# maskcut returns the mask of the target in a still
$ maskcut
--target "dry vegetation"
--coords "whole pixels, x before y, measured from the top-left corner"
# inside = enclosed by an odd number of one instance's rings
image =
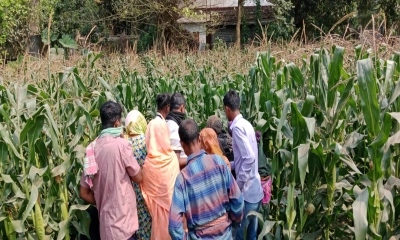
[[[385,59],[389,57],[391,53],[400,47],[400,38],[396,37],[383,37],[378,33],[374,34],[373,31],[365,31],[358,39],[350,39],[353,35],[340,36],[332,34],[322,36],[314,41],[310,41],[301,36],[301,41],[281,42],[272,42],[263,40],[261,44],[250,44],[243,48],[239,51],[233,47],[220,46],[211,50],[198,53],[197,51],[187,52],[181,52],[174,50],[169,50],[164,57],[159,52],[151,51],[139,55],[131,51],[125,54],[115,53],[105,53],[95,64],[97,70],[113,79],[119,79],[121,69],[126,69],[130,71],[135,71],[140,75],[146,75],[149,69],[153,69],[157,75],[183,76],[191,73],[193,69],[199,69],[211,67],[215,70],[214,77],[218,79],[224,76],[229,75],[243,74],[248,72],[250,66],[254,64],[254,60],[257,52],[266,51],[269,47],[273,56],[279,61],[286,62],[293,62],[297,64],[301,64],[302,59],[309,57],[312,52],[319,48],[323,47],[328,49],[335,45],[344,47],[346,49],[344,65],[351,65],[354,61],[354,50],[356,46],[360,46],[365,50],[376,53],[377,57]],[[50,62],[47,55],[41,58],[37,58],[28,56],[21,57],[19,61],[0,64],[0,80],[6,82],[32,82],[40,79],[44,80],[48,79],[48,69],[52,73],[63,72],[66,67],[78,66],[83,72],[87,66],[86,56],[76,53],[70,56],[68,60],[58,57],[50,57]],[[99,52],[93,48],[92,52]]]

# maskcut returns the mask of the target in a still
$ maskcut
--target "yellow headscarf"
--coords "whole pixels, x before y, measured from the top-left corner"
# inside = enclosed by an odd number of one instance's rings
[[[134,111],[129,112],[125,120],[125,124],[126,130],[127,135],[144,135],[146,134],[147,124],[145,117],[138,111],[136,110],[132,110]]]

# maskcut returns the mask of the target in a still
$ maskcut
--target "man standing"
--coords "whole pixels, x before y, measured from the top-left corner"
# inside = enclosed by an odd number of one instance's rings
[[[236,182],[230,172],[230,170],[222,158],[216,155],[208,155],[201,149],[199,139],[199,130],[197,124],[192,120],[185,120],[180,124],[179,131],[182,146],[186,154],[189,155],[187,161],[187,166],[181,171],[176,180],[169,218],[169,233],[173,239],[217,239],[219,240],[232,239],[232,225],[239,225],[242,219],[243,213],[243,197]],[[187,221],[188,232],[186,238],[182,221],[184,215]]]
[[[186,106],[186,101],[184,97],[181,93],[174,93],[171,97],[170,107],[170,111],[166,118],[167,125],[169,129],[170,135],[170,140],[171,146],[177,155],[179,163],[181,169],[186,165],[186,161],[187,157],[184,152],[180,142],[180,138],[178,132],[179,126],[185,118]]]
[[[136,204],[136,196],[131,181],[138,183],[142,182],[142,172],[134,156],[130,144],[122,136],[121,117],[122,109],[120,105],[112,101],[108,101],[101,106],[100,113],[103,130],[97,138],[88,147],[86,151],[86,157],[84,161],[84,169],[80,183],[80,197],[85,201],[91,204],[96,205],[99,213],[100,229],[100,233],[101,239],[114,240],[134,239],[133,236],[138,228],[138,220]]]
[[[247,235],[246,239],[252,240],[257,238],[257,218],[253,216],[247,218],[247,214],[251,211],[258,211],[263,197],[263,191],[261,185],[260,176],[258,172],[258,152],[257,143],[254,130],[252,126],[240,113],[240,98],[238,93],[231,89],[224,97],[223,102],[226,115],[229,121],[232,121],[230,128],[232,132],[233,143],[234,161],[231,165],[233,170],[235,170],[237,183],[244,196],[244,217],[241,226],[236,232],[235,240],[240,240],[244,239],[244,226],[247,225]]]

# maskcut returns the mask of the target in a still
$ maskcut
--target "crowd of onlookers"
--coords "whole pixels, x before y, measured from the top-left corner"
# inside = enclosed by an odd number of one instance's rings
[[[246,217],[250,211],[258,211],[262,203],[268,203],[270,196],[271,179],[268,166],[265,161],[259,162],[259,155],[264,156],[258,145],[261,135],[255,132],[253,127],[240,113],[240,97],[236,91],[230,90],[223,98],[225,115],[229,121],[227,132],[223,127],[222,119],[212,115],[207,121],[206,128],[200,130],[194,119],[186,119],[186,102],[184,96],[178,92],[172,95],[165,93],[157,96],[157,113],[156,118],[147,123],[143,115],[137,110],[133,110],[125,117],[124,128],[122,121],[122,107],[117,103],[109,101],[103,104],[99,110],[103,129],[97,138],[87,146],[83,172],[81,178],[80,196],[85,201],[97,207],[89,209],[92,220],[90,232],[91,239],[110,239],[114,240],[143,239],[244,239],[246,234],[246,239],[257,239],[257,218],[253,216]]]

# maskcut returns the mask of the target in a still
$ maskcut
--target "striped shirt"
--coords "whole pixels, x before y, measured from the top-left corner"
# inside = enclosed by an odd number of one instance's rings
[[[188,157],[188,164],[181,172],[176,179],[172,203],[169,215],[169,233],[173,239],[184,239],[185,234],[182,222],[183,214],[187,218],[188,234],[187,239],[232,239],[231,226],[233,222],[240,223],[242,219],[244,204],[243,196],[227,165],[222,158],[216,155],[207,155],[203,149],[201,151],[193,154]]]

